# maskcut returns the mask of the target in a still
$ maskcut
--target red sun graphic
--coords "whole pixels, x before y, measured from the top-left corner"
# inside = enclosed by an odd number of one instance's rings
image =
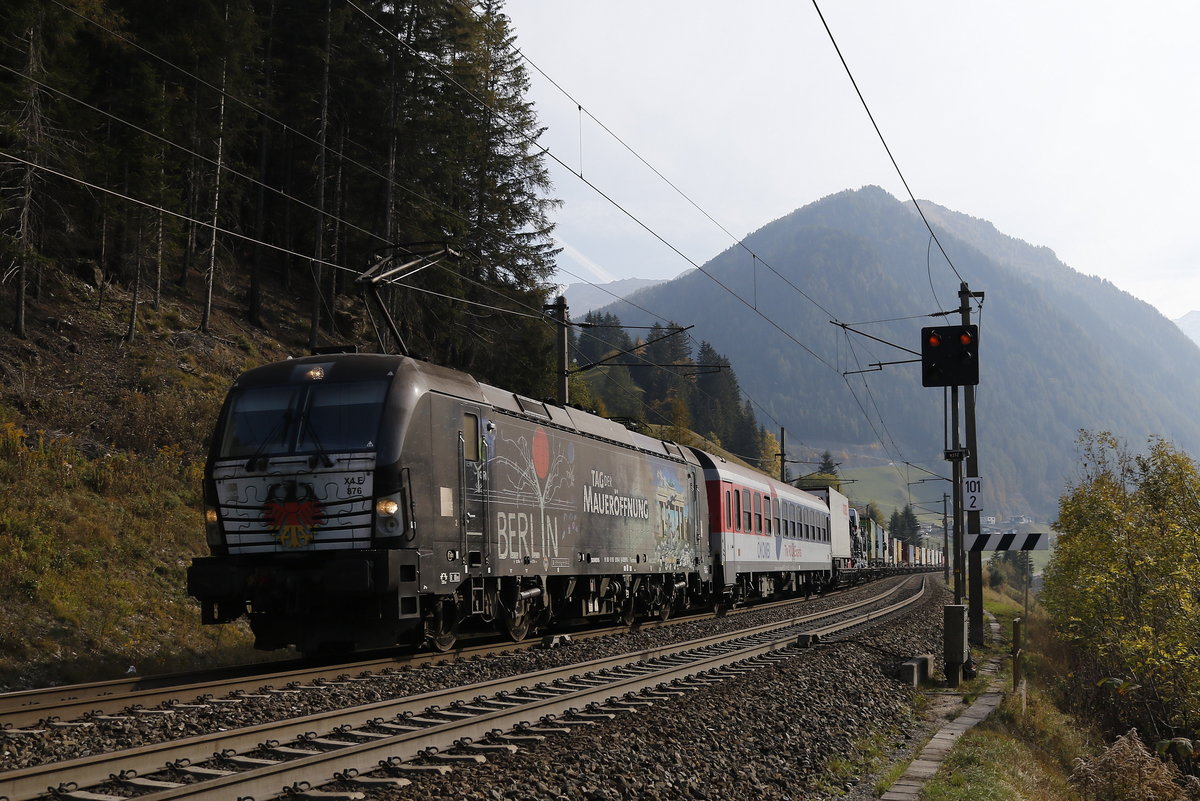
[[[546,479],[550,466],[550,448],[549,439],[544,429],[538,428],[533,435],[532,446],[532,453],[533,463],[537,476],[541,479]]]

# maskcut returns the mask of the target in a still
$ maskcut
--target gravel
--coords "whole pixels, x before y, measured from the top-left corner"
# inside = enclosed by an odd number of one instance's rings
[[[884,624],[838,642],[825,643],[727,682],[554,739],[511,755],[489,756],[488,764],[457,768],[447,776],[415,776],[411,786],[373,797],[392,799],[460,799],[476,801],[585,799],[591,801],[618,799],[809,799],[842,798],[854,801],[875,798],[874,782],[893,759],[906,759],[922,744],[933,723],[918,721],[913,710],[914,689],[898,681],[899,663],[917,654],[941,652],[942,607],[949,598],[937,591],[908,619],[909,625]],[[876,734],[889,754],[888,764],[867,766],[856,744]]]
[[[940,653],[944,590],[939,586],[903,626],[887,622],[838,642],[826,643],[721,684],[507,755],[490,755],[486,765],[461,767],[445,777],[417,776],[412,786],[385,796],[398,799],[520,799],[729,798],[746,792],[765,799],[819,798],[866,790],[867,776],[830,782],[826,775],[830,758],[855,761],[854,742],[871,733],[885,735],[891,748],[906,754],[921,726],[912,713],[913,690],[897,681],[899,663],[919,653]],[[125,720],[93,721],[86,727],[47,730],[43,735],[0,737],[0,772],[9,770],[420,693],[622,653],[795,615],[793,611],[761,610],[746,615],[576,642],[571,645],[385,672],[347,686],[249,699],[241,703],[153,716],[129,710]],[[817,611],[880,592],[880,583],[804,603],[801,612]]]

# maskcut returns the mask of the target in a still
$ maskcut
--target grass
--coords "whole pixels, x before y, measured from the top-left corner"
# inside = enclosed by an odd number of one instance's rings
[[[848,468],[841,471],[843,479],[851,479],[855,482],[847,486],[847,491],[858,504],[870,504],[879,508],[886,520],[894,509],[902,509],[910,500],[908,489],[901,474],[893,467],[874,467],[870,468]]]
[[[249,366],[280,359],[301,347],[291,310],[284,303],[270,308],[263,327],[251,326],[240,317],[241,305],[219,294],[215,300],[211,334],[199,333],[198,308],[174,283],[164,288],[161,309],[141,303],[137,336],[127,339],[129,296],[114,285],[101,292],[69,272],[50,271],[30,310],[29,338],[0,338],[0,602],[0,690],[113,677],[135,665],[140,673],[182,670],[198,665],[262,659],[244,625],[200,626],[198,606],[186,595],[186,569],[193,557],[207,552],[200,514],[201,467],[212,425],[230,381]]]
[[[970,730],[957,743],[934,777],[925,784],[919,797],[923,801],[1080,801],[1081,795],[1068,783],[1075,758],[1095,753],[1103,739],[1056,707],[1053,694],[1043,687],[1055,677],[1045,660],[1035,659],[1025,695],[1009,692],[992,716]],[[975,655],[980,663],[999,655],[1001,670],[994,676],[977,676],[956,688],[963,700],[963,709],[982,694],[997,685],[1004,690],[1011,688],[1011,649],[1012,621],[1024,615],[1019,592],[1002,585],[999,591],[985,588],[984,607],[1000,623],[1001,641],[990,643],[985,653]],[[876,796],[882,795],[902,776],[908,766],[904,762],[893,766],[875,783]],[[1037,614],[1036,603],[1030,613]]]
[[[1038,801],[1079,801],[1080,795],[1068,783],[1074,758],[1094,753],[1102,739],[1086,726],[1060,711],[1034,670],[1034,679],[1027,683],[1025,696],[1010,692],[991,717],[973,728],[957,743],[934,777],[924,785],[920,798],[924,801],[1015,801],[1034,798]],[[1011,649],[1012,621],[1024,615],[1022,604],[1006,586],[999,591],[985,589],[984,607],[1001,624],[1001,642],[992,643],[979,661],[1000,655],[1002,668],[995,678],[977,677],[959,688],[968,704],[994,682],[1007,691],[1011,686]],[[901,774],[905,766],[898,766],[876,786],[882,792]],[[1041,679],[1053,678],[1042,672]]]
[[[1076,801],[1079,797],[1066,785],[1066,777],[1057,762],[1036,747],[1003,729],[984,723],[976,727],[959,742],[933,779],[926,784],[921,795],[923,801],[1021,801],[1029,799],[1040,801]]]
[[[1088,728],[1058,709],[1051,696],[1036,685],[1029,685],[1024,703],[1018,694],[1009,694],[994,714],[968,732],[956,745],[935,776],[924,786],[921,801],[1007,801],[1011,799],[1036,799],[1040,801],[1078,801],[1080,796],[1068,783],[1073,759],[1094,752],[1097,739]]]
[[[0,408],[0,522],[0,603],[6,611],[0,618],[0,687],[16,687],[104,678],[124,673],[131,664],[143,673],[183,669],[212,660],[214,653],[230,651],[242,656],[251,642],[247,630],[236,626],[200,627],[198,607],[185,593],[187,564],[205,550],[200,514],[200,465],[174,447],[163,447],[148,457],[118,450],[90,456],[73,438],[26,431],[13,411]]]

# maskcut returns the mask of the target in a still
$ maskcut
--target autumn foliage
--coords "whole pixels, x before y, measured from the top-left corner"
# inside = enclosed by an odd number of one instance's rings
[[[1080,435],[1081,475],[1060,500],[1057,549],[1046,571],[1041,599],[1060,635],[1071,645],[1073,664],[1060,666],[1068,693],[1078,704],[1091,707],[1114,732],[1136,727],[1151,743],[1190,742],[1200,736],[1200,470],[1191,458],[1160,439],[1151,439],[1144,454],[1132,454],[1111,435],[1084,433]]]

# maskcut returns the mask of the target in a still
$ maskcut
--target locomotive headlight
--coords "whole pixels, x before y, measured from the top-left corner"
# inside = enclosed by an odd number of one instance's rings
[[[406,509],[403,496],[399,494],[377,498],[374,504],[374,534],[379,544],[390,547],[394,547],[400,543],[399,539],[407,533],[409,541],[416,532],[406,532]]]
[[[218,547],[224,545],[222,537],[221,528],[219,524],[219,515],[217,509],[213,507],[206,507],[204,511],[204,517],[206,533],[206,541],[209,546]]]

